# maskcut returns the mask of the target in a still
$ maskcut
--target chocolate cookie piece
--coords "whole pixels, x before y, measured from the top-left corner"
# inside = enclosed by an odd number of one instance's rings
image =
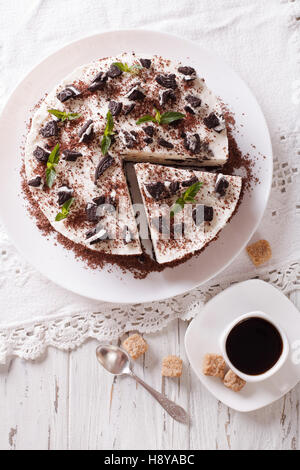
[[[72,98],[75,98],[81,95],[81,93],[77,88],[72,85],[69,85],[63,90],[59,93],[58,92],[57,98],[63,103]]]
[[[165,88],[173,89],[173,90],[177,88],[176,77],[176,75],[174,74],[160,74],[155,77],[156,82],[160,85]]]
[[[78,134],[79,138],[80,138],[79,142],[82,143],[82,142],[86,143],[93,139],[94,134],[93,123],[93,121],[92,120],[88,120],[82,127],[79,131]]]
[[[174,147],[174,145],[170,142],[169,142],[166,140],[162,138],[158,139],[158,144],[163,147],[169,149],[173,149]]]
[[[59,129],[56,121],[52,120],[53,121],[49,121],[40,131],[40,133],[44,138],[48,138],[53,137],[58,135],[58,133]]]
[[[168,126],[172,127],[173,128],[178,128],[180,124],[184,121],[184,118],[180,119],[178,119],[168,124]]]
[[[87,203],[86,207],[85,208],[86,217],[87,221],[92,222],[97,222],[100,220],[101,216],[99,212],[98,205],[93,203]]]
[[[99,196],[95,198],[92,199],[93,202],[98,206],[105,204],[105,197],[106,196],[102,195],[100,196]]]
[[[122,109],[122,103],[120,102],[115,101],[111,100],[109,103],[109,111],[111,112],[112,116],[116,116],[120,114]]]
[[[100,226],[98,226],[86,232],[86,238],[90,245],[92,245],[102,241],[107,240],[109,239],[109,235],[106,229]]]
[[[143,67],[147,69],[149,69],[151,66],[151,60],[149,59],[140,59],[140,62],[142,66]]]
[[[199,204],[192,212],[192,217],[196,226],[198,226],[205,221],[209,222],[213,220],[214,212],[213,207],[208,206]]]
[[[168,189],[170,193],[170,195],[174,195],[179,191],[180,187],[180,185],[178,181],[174,181],[169,184]]]
[[[220,174],[218,175],[217,175],[215,187],[215,192],[221,197],[225,196],[227,189],[229,186],[229,182],[225,177],[224,175]]]
[[[176,101],[176,96],[173,90],[172,89],[168,89],[166,90],[160,90],[159,93],[159,102],[161,106],[164,106],[167,102],[171,101],[172,102]]]
[[[128,149],[134,148],[138,141],[137,136],[138,138],[138,134],[134,131],[125,131],[121,130],[119,134],[119,136],[121,140],[125,147],[130,148]]]
[[[204,206],[204,221],[208,221],[209,222],[213,220],[214,212],[213,207],[208,206]]]
[[[174,238],[177,239],[182,237],[183,235],[184,237],[185,226],[186,225],[182,222],[174,224],[171,227],[171,238],[174,239]]]
[[[58,205],[60,206],[62,205],[71,198],[73,197],[73,189],[65,185],[58,188],[57,194],[58,196]]]
[[[203,120],[203,121],[207,128],[211,129],[219,125],[219,123],[220,123],[218,118],[213,112],[208,115],[210,116],[205,117]]]
[[[159,217],[155,217],[151,218],[151,223],[156,230],[161,234],[168,235],[170,235],[171,230],[170,229],[170,223],[166,218],[161,215]]]
[[[97,182],[97,181],[102,174],[114,163],[114,158],[112,157],[108,154],[100,160],[96,169],[95,176],[95,182]]]
[[[149,126],[145,126],[144,125],[143,130],[149,137],[153,137],[154,133],[155,133],[155,129],[154,126],[148,125]]]
[[[163,198],[166,194],[166,189],[164,183],[160,182],[155,182],[157,183],[150,183],[145,185],[147,191],[150,195],[150,196],[156,200],[159,200]]]
[[[43,163],[47,163],[50,153],[50,152],[46,150],[41,147],[37,146],[33,153],[33,155],[39,162]]]
[[[217,132],[220,132],[226,128],[224,119],[220,116],[218,116],[213,112],[208,115],[210,116],[205,117],[203,120],[204,123],[208,129],[213,129]]]
[[[126,95],[127,98],[132,101],[141,101],[145,99],[146,94],[142,87],[140,86],[140,82],[132,87]]]
[[[126,115],[127,115],[132,112],[135,107],[135,103],[129,103],[131,104],[124,105],[123,108],[123,114]]]
[[[199,134],[196,133],[194,134],[188,132],[184,134],[184,145],[185,149],[191,152],[191,153],[196,154],[200,153],[201,147],[201,143],[200,139]]]
[[[134,237],[128,226],[124,226],[122,234],[122,237],[124,244],[128,244],[134,241]]]
[[[88,88],[89,91],[93,92],[98,90],[102,90],[104,88],[108,78],[107,73],[101,71],[101,72],[98,73]]]
[[[187,180],[186,180],[181,183],[182,187],[189,187],[194,184],[198,182],[198,178],[195,176],[194,175],[191,179]]]
[[[194,68],[187,66],[182,66],[178,68],[178,72],[184,75],[184,80],[187,81],[195,80],[196,78],[196,72]]]
[[[87,220],[93,222],[99,221],[104,216],[106,212],[110,213],[114,212],[117,206],[116,200],[114,198],[110,197],[106,198],[105,195],[94,198],[92,201],[94,202],[86,204],[86,210]]]
[[[42,184],[42,178],[40,176],[36,176],[36,177],[32,179],[27,182],[28,185],[36,188],[40,187]]]
[[[193,108],[197,108],[201,106],[201,99],[197,97],[190,94],[186,96],[185,99],[190,105]]]
[[[195,111],[188,105],[187,104],[184,108],[185,111],[190,114],[195,115]]]
[[[147,138],[144,138],[144,143],[148,144],[146,145],[151,145],[153,142],[153,138],[149,137],[145,137]]]
[[[73,162],[77,160],[77,158],[81,157],[82,155],[83,154],[79,152],[74,150],[69,150],[67,149],[62,152],[63,158],[66,161],[73,161]]]
[[[115,78],[121,75],[122,75],[123,72],[117,66],[112,64],[109,69],[107,73],[108,77],[113,78]]]

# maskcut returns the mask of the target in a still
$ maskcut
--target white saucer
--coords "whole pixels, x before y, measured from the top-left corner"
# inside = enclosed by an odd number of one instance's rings
[[[300,381],[300,313],[291,301],[278,290],[264,281],[256,280],[250,280],[235,285],[227,289],[209,301],[190,324],[185,337],[185,344],[188,358],[194,371],[206,388],[219,400],[231,408],[241,412],[250,412],[266,406],[279,399],[293,388]],[[219,339],[226,326],[240,315],[255,310],[259,310],[269,314],[286,333],[290,346],[290,353],[286,362],[274,376],[260,383],[247,383],[242,392],[236,393],[226,388],[220,379],[205,376],[202,372],[202,363],[205,353],[220,353]],[[296,361],[298,355],[298,366]]]
[[[228,266],[245,246],[260,223],[269,197],[272,178],[272,149],[266,122],[259,106],[251,92],[239,76],[217,56],[210,51],[203,50],[199,44],[170,35],[151,31],[134,30],[108,32],[85,38],[66,46],[43,61],[22,81],[10,97],[0,119],[1,150],[2,156],[0,163],[0,186],[4,196],[0,200],[0,215],[12,239],[19,250],[36,268],[53,281],[62,286],[81,295],[99,300],[122,303],[137,303],[155,301],[178,295],[192,289],[213,277]],[[251,193],[246,194],[235,216],[216,240],[199,255],[173,269],[169,268],[161,272],[152,273],[144,279],[135,279],[130,272],[123,273],[115,266],[97,270],[87,269],[85,264],[75,258],[74,253],[66,250],[55,239],[43,237],[24,208],[24,199],[22,194],[18,194],[20,186],[20,167],[22,163],[20,152],[26,130],[25,120],[33,115],[30,111],[46,91],[50,91],[58,82],[77,67],[98,57],[115,56],[121,52],[134,50],[141,54],[151,55],[156,54],[184,62],[195,67],[206,80],[209,87],[229,105],[235,116],[237,129],[236,137],[239,148],[252,159],[254,175],[258,177],[260,182]]]

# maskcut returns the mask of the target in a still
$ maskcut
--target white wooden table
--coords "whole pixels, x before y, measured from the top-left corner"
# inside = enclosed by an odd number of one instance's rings
[[[189,428],[170,419],[145,391],[128,378],[114,379],[97,364],[95,357],[96,341],[91,340],[74,352],[63,352],[50,348],[45,357],[30,363],[16,358],[0,370],[0,449],[175,449],[300,449],[300,385],[276,403],[260,411],[247,414],[240,414],[229,409],[216,400],[199,382],[188,364],[184,349],[184,336],[187,325],[181,321],[175,321],[169,327],[159,333],[146,336],[150,348],[144,359],[136,361],[135,370],[142,378],[189,410],[192,419]],[[162,379],[160,373],[161,358],[169,353],[179,354],[184,360],[184,373],[181,379]],[[293,293],[290,298],[300,307],[300,294]]]

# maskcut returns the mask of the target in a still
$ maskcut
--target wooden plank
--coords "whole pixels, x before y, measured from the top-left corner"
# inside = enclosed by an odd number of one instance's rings
[[[46,357],[38,361],[29,362],[18,359],[12,360],[7,366],[0,368],[0,449],[5,450],[15,449],[20,450],[66,449],[68,445],[68,360],[69,354],[50,348]]]
[[[147,449],[188,448],[188,428],[173,421],[144,389],[137,385],[131,378],[118,378],[114,379],[97,364],[95,356],[96,342],[91,340],[85,347],[73,352],[70,363],[70,449]],[[159,390],[165,389],[170,398],[174,399],[184,407],[188,407],[188,382],[185,378],[183,380],[164,379],[164,384],[161,375],[161,360],[164,355],[177,354],[184,356],[183,338],[186,324],[176,321],[163,331],[152,335],[146,335],[146,339],[149,345],[149,350],[145,357],[135,361],[134,370],[143,379]]]
[[[98,344],[94,339],[86,342],[83,346],[72,352],[70,357],[69,386],[69,447],[71,450],[94,449],[103,449],[108,442],[107,433],[110,435],[111,421],[111,393],[113,393],[113,378],[101,368],[96,359],[95,351]]]
[[[177,320],[160,333],[161,338],[155,337],[156,342],[162,341],[161,353],[158,359],[160,369],[160,364],[163,357],[172,354],[179,356],[183,361],[183,372],[182,377],[178,379],[168,378],[162,378],[162,382],[161,391],[165,393],[169,398],[179,404],[190,413],[190,368],[188,360],[186,356],[184,344],[184,338],[188,323]],[[163,413],[164,425],[161,437],[161,443],[159,449],[188,450],[190,447],[190,428],[193,424],[193,419],[190,414],[190,422],[188,426],[179,423],[173,420],[165,413]],[[159,345],[157,344],[157,350]]]

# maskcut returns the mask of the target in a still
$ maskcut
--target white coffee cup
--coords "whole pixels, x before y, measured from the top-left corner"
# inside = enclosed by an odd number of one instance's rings
[[[238,376],[247,382],[259,382],[267,379],[274,375],[283,365],[287,359],[289,354],[289,344],[286,335],[282,329],[278,324],[273,321],[271,317],[263,312],[259,311],[255,311],[242,315],[237,318],[231,323],[230,323],[221,336],[220,341],[221,350],[226,363]],[[283,346],[282,352],[277,362],[270,369],[263,373],[258,375],[249,375],[242,372],[237,369],[232,363],[227,355],[226,346],[227,339],[232,329],[242,321],[251,318],[261,318],[269,322],[276,328],[280,335],[282,340]]]

